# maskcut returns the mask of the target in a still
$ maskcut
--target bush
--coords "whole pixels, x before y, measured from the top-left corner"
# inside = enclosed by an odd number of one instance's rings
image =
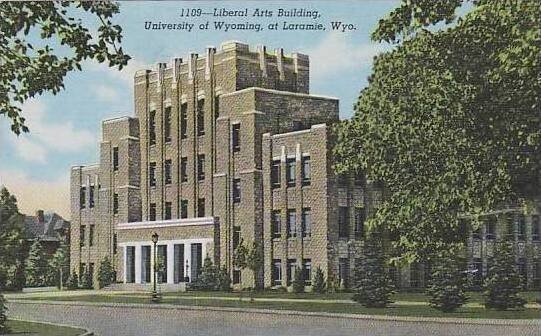
[[[303,273],[303,269],[296,267],[295,269],[294,280],[293,278],[292,288],[294,293],[303,293],[305,288],[305,283]]]
[[[75,272],[73,272],[69,277],[67,283],[67,288],[70,290],[74,290],[79,288],[79,277],[77,273]]]
[[[86,289],[93,289],[93,278],[91,273],[87,270],[86,270],[83,275],[81,281],[81,288]]]
[[[467,281],[467,277],[465,272],[466,266],[465,258],[461,256],[459,251],[454,252],[446,251],[440,254],[433,260],[431,278],[426,291],[430,298],[430,305],[439,310],[445,312],[452,312],[464,304],[468,299],[464,291]]]
[[[3,295],[0,292],[0,334],[2,334],[10,332],[10,330],[8,326],[7,325],[7,316],[6,311],[7,313],[7,308],[5,304],[6,301]]]
[[[231,281],[229,275],[226,268],[224,267],[220,269],[216,266],[214,266],[210,258],[206,256],[203,266],[199,275],[195,281],[191,285],[192,289],[207,291],[216,291],[220,290],[225,291],[230,291]]]
[[[226,267],[224,266],[219,270],[218,283],[218,290],[223,291],[230,291],[231,289],[231,282],[232,282]]]
[[[110,260],[109,257],[105,257],[101,262],[99,267],[98,274],[98,284],[99,288],[102,288],[109,285],[113,282],[114,276],[114,271]]]
[[[508,242],[497,242],[495,246],[491,260],[487,278],[485,282],[485,307],[500,310],[506,310],[510,308],[522,308],[527,301],[519,296],[519,293],[522,288],[522,280],[516,268],[512,243]]]
[[[325,277],[323,272],[319,266],[316,270],[313,281],[313,291],[317,293],[324,293],[326,290],[326,286]]]

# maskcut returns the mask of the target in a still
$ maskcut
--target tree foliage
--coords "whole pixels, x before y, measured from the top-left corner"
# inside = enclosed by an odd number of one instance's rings
[[[6,314],[8,309],[6,305],[6,301],[4,297],[0,291],[0,334],[5,334],[10,332],[10,328],[7,325],[7,314]]]
[[[93,277],[92,272],[91,274],[90,270],[88,266],[82,273],[80,276],[81,276],[81,278],[79,282],[80,283],[80,287],[84,289],[92,289],[94,288]]]
[[[17,134],[29,131],[21,114],[20,105],[30,98],[49,92],[55,94],[64,88],[64,79],[67,73],[76,69],[81,70],[82,61],[93,59],[100,63],[107,62],[110,67],[117,66],[120,70],[131,58],[124,53],[121,47],[116,47],[122,40],[121,26],[113,24],[112,17],[120,11],[118,5],[112,2],[78,1],[74,2],[30,1],[21,2],[1,2],[0,7],[0,63],[2,67],[0,74],[0,114],[9,118],[11,122],[11,130]]]
[[[24,237],[23,222],[23,216],[19,213],[17,203],[16,197],[10,193],[4,186],[0,191],[0,289],[20,290],[24,285],[24,261],[26,256],[27,250]]]
[[[225,267],[221,268],[213,264],[211,259],[207,256],[204,261],[203,266],[201,272],[196,280],[192,283],[191,287],[195,289],[207,291],[229,291],[230,289],[231,281],[228,273]]]
[[[49,268],[53,278],[52,284],[54,284],[60,288],[61,278],[64,286],[69,277],[70,270],[69,268],[70,264],[69,255],[69,246],[62,242],[57,249],[53,255],[49,262]]]
[[[79,277],[78,275],[74,270],[70,275],[68,279],[67,286],[68,289],[73,290],[78,289],[79,287]]]
[[[444,312],[452,312],[463,305],[468,299],[465,294],[465,290],[467,283],[467,275],[466,273],[467,263],[462,249],[452,249],[447,251],[439,253],[436,257],[432,258],[430,280],[427,289],[427,293],[430,297],[430,305],[435,308]]]
[[[292,284],[292,288],[294,293],[303,293],[305,288],[304,269],[305,268],[296,267],[295,269],[294,278]]]
[[[477,225],[478,216],[508,203],[522,203],[529,200],[538,188],[539,159],[541,135],[539,105],[541,89],[540,75],[541,3],[536,0],[474,1],[470,11],[449,25],[444,24],[454,17],[454,11],[463,2],[456,0],[440,1],[404,1],[402,6],[381,21],[373,38],[397,43],[392,51],[380,55],[375,60],[368,87],[361,91],[352,120],[340,124],[336,130],[338,142],[334,150],[337,160],[334,168],[340,173],[364,172],[369,180],[382,181],[385,187],[385,198],[368,225],[385,226],[398,238],[396,245],[408,261],[423,259],[448,245],[464,241],[467,229],[460,225],[460,217],[466,215],[473,218],[473,225]],[[438,22],[440,29],[423,29]]]
[[[49,285],[48,280],[50,276],[49,258],[43,246],[39,240],[33,242],[30,248],[28,257],[26,260],[25,277],[26,275],[26,286],[31,287],[39,287]]]
[[[485,307],[500,310],[504,310],[512,308],[522,308],[526,301],[518,295],[522,287],[522,280],[515,263],[515,255],[513,249],[513,244],[505,241],[496,242],[496,246],[493,252],[493,256],[490,261],[490,265],[485,283]]]
[[[263,266],[264,261],[262,248],[258,242],[254,241],[251,248],[249,249],[246,247],[242,239],[234,252],[233,261],[233,266],[241,270],[247,268],[253,272],[255,285],[258,286],[257,277]]]
[[[324,293],[326,290],[326,285],[325,276],[321,268],[319,267],[318,267],[314,275],[313,284],[313,291],[317,293]]]
[[[101,262],[99,267],[98,274],[98,284],[99,288],[103,288],[111,284],[114,280],[114,276],[115,272],[110,259],[109,257],[105,257]]]

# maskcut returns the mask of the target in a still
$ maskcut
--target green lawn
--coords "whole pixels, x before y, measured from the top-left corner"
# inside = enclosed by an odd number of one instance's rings
[[[541,309],[527,309],[512,311],[502,311],[488,310],[481,307],[464,307],[453,313],[443,313],[426,305],[403,305],[380,309],[367,308],[355,303],[325,303],[303,302],[265,302],[257,301],[253,302],[233,300],[196,299],[184,297],[181,295],[176,296],[170,295],[166,295],[163,299],[162,303],[191,306],[233,307],[248,308],[291,310],[317,312],[344,313],[359,314],[382,315],[405,316],[440,317],[463,318],[489,318],[512,319],[537,319],[541,318]],[[69,301],[104,302],[113,303],[135,303],[152,304],[150,300],[150,295],[147,297],[131,297],[127,295],[103,295],[86,295],[66,297],[60,297],[40,298],[44,300]],[[138,296],[144,295],[144,293],[137,293]]]
[[[11,329],[10,334],[36,334],[42,336],[75,336],[83,334],[86,331],[82,329],[54,325],[41,323],[30,322],[15,320],[8,320],[8,325]]]

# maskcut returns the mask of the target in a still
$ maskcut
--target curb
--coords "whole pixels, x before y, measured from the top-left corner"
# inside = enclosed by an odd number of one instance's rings
[[[87,329],[79,326],[56,323],[41,321],[24,319],[14,318],[9,317],[8,319],[11,320],[26,322],[44,324],[55,326],[66,327],[80,329],[84,330],[84,332],[83,333],[78,335],[79,336],[95,336],[94,332],[90,331]]]
[[[363,320],[388,321],[409,322],[422,322],[446,324],[490,325],[497,326],[534,326],[541,327],[541,319],[484,319],[462,318],[450,318],[428,317],[404,316],[372,315],[339,313],[298,311],[288,310],[278,310],[251,308],[218,307],[206,306],[188,306],[168,304],[158,304],[116,303],[93,302],[56,301],[34,300],[10,300],[9,303],[32,304],[57,305],[105,307],[118,308],[153,309],[182,310],[202,311],[203,310],[209,311],[230,312],[251,313],[281,315],[294,316],[305,316],[335,318],[343,318]]]

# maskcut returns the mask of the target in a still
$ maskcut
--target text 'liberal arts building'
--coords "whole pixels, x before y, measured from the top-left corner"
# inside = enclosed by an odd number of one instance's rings
[[[157,255],[163,266],[158,281],[171,286],[193,281],[198,277],[205,258],[227,268],[235,286],[283,287],[291,284],[296,268],[303,269],[306,285],[310,287],[314,269],[320,267],[331,282],[339,286],[348,286],[365,233],[364,221],[382,198],[381,188],[358,177],[339,178],[333,173],[331,151],[333,139],[329,128],[339,120],[337,99],[309,94],[309,56],[297,53],[286,56],[281,48],[271,52],[260,46],[255,52],[240,42],[224,42],[218,50],[207,48],[204,58],[192,52],[187,59],[174,58],[170,64],[158,63],[155,68],[137,71],[134,80],[135,116],[103,120],[99,164],[71,167],[71,268],[80,274],[89,270],[96,279],[98,264],[108,256],[113,262],[119,283],[150,284],[153,280],[152,271],[155,260],[151,235],[158,233]],[[237,270],[233,264],[234,250],[242,242],[249,247],[256,241],[265,256],[261,271],[254,276],[250,270]],[[393,276],[401,287],[424,286],[423,267],[415,265],[412,269],[394,269]],[[539,270],[530,262],[527,272],[533,280]],[[532,228],[540,222],[532,216],[527,219]]]

